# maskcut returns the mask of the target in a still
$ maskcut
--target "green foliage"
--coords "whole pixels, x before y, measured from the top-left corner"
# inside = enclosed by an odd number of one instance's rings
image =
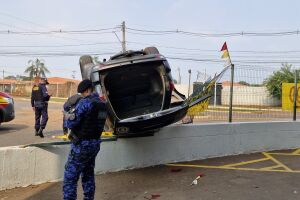
[[[293,83],[294,81],[295,73],[296,72],[292,71],[292,65],[290,64],[284,63],[286,64],[282,64],[282,66],[280,69],[280,70],[273,72],[273,74],[264,81],[264,85],[266,86],[269,93],[269,94],[278,99],[281,99],[282,91],[282,83]],[[300,77],[298,72],[297,77],[297,79],[300,80]]]
[[[29,66],[26,68],[25,73],[28,73],[31,80],[34,76],[40,75],[45,77],[46,75],[46,73],[50,73],[50,72],[46,67],[43,60],[37,58],[36,60],[29,60],[28,63]]]
[[[238,83],[242,85],[250,86],[250,84],[245,81],[239,81]]]
[[[17,77],[17,80],[24,81],[29,81],[32,79],[30,77],[17,75],[16,79]]]
[[[250,86],[255,87],[262,87],[264,85],[260,84],[250,84]]]
[[[96,64],[100,64],[101,63],[98,56],[94,56],[93,58],[93,62]]]
[[[261,84],[251,84],[245,81],[239,81],[238,83],[242,85],[253,87],[260,87],[263,85]]]
[[[16,77],[12,75],[4,77],[4,79],[11,80],[16,80]]]

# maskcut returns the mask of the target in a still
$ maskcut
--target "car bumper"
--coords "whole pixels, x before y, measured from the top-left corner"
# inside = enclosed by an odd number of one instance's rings
[[[15,117],[14,105],[13,104],[9,104],[3,108],[2,111],[2,118],[1,122],[8,122],[14,119]]]
[[[115,125],[115,129],[114,133],[119,136],[125,136],[123,137],[129,136],[127,137],[140,135],[141,136],[149,134],[149,132],[153,131],[181,120],[186,114],[189,107],[185,107],[179,106],[174,108],[173,108],[141,116],[137,117],[130,118],[118,121],[116,121]]]

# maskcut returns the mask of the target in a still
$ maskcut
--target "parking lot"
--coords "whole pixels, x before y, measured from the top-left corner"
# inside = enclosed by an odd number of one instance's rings
[[[295,200],[300,198],[300,157],[299,150],[288,150],[281,151],[224,157],[184,163],[177,163],[176,166],[168,165],[152,167],[141,169],[112,173],[96,176],[96,186],[97,186],[95,199],[112,200],[143,200],[147,199],[170,200],[184,200],[188,199],[203,200],[251,200],[255,199],[266,200]],[[62,199],[62,185],[60,181],[59,183],[49,183],[36,186],[31,186],[24,188],[19,188],[0,192],[0,200],[19,200]],[[198,180],[198,185],[191,185],[192,181],[199,175],[205,175]],[[82,200],[82,192],[80,183],[78,187],[79,192],[78,197]]]

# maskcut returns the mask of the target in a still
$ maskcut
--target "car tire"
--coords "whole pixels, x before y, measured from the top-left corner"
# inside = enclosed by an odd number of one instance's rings
[[[92,57],[88,55],[83,55],[85,56],[81,56],[79,61],[80,67],[82,67],[87,64],[91,64],[92,63],[93,65],[93,58]]]
[[[90,79],[92,68],[95,66],[93,62],[93,58],[92,57],[88,55],[83,55],[85,56],[81,56],[79,60],[79,63],[81,71],[82,78],[83,80],[86,79]]]
[[[144,51],[146,55],[155,54],[159,54],[159,52],[157,48],[155,47],[146,47],[144,50]]]

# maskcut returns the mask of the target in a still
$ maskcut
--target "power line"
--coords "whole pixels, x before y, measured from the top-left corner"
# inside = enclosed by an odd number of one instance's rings
[[[4,30],[0,30],[0,34],[11,34],[28,35],[36,35],[53,34],[99,34],[112,33],[117,31],[115,26],[112,28],[95,29],[79,30],[66,30],[58,29],[60,30],[42,31],[22,31]]]
[[[36,27],[41,27],[45,29],[48,29],[48,27],[31,21],[18,17],[5,13],[1,12],[0,14],[6,16],[10,17],[11,18],[17,19],[17,20],[21,21],[34,25]],[[84,40],[72,38],[60,35],[46,34],[45,35],[49,35],[51,37],[53,37],[65,39],[76,41],[84,41]],[[21,28],[17,28],[20,29],[25,30],[30,32],[32,30]],[[12,27],[10,26],[15,27],[15,26],[10,25],[8,26]],[[40,33],[36,35],[41,35]],[[22,35],[26,35],[28,34],[24,34]],[[32,32],[34,32],[33,30]],[[43,35],[45,34],[42,34],[42,35]]]
[[[234,63],[241,64],[252,64],[250,63],[257,64],[276,64],[287,63],[296,64],[300,64],[300,60],[234,60]],[[224,61],[223,60],[213,59],[202,59],[194,58],[188,57],[190,58],[178,57],[174,57],[169,56],[165,57],[168,59],[175,60],[189,61],[202,62],[219,63],[224,63]]]
[[[118,44],[118,42],[98,42],[94,43],[87,43],[71,44],[54,45],[0,45],[0,48],[53,48],[68,47],[85,46],[92,46],[99,45],[114,44]]]
[[[263,37],[270,36],[280,36],[295,35],[299,35],[300,31],[298,30],[287,31],[279,32],[248,32],[246,31],[226,33],[209,33],[193,32],[181,30],[177,29],[178,30],[155,30],[139,29],[127,27],[125,27],[129,30],[135,32],[135,34],[150,34],[154,35],[169,34],[180,34],[192,36],[205,37],[227,37],[246,36],[265,36]]]
[[[153,44],[149,43],[135,42],[131,41],[127,41],[127,43],[131,44],[135,44],[151,46],[155,46],[161,48],[176,50],[183,50],[203,52],[219,52],[219,50],[215,49],[208,49],[192,48],[173,46],[168,46]],[[276,51],[272,50],[264,50],[260,51],[252,50],[230,50],[230,52],[239,53],[247,53],[264,54],[271,54],[273,53],[278,54],[282,53],[283,54],[296,53],[300,53],[300,50],[285,50],[287,51],[280,50]]]
[[[278,36],[295,35],[299,35],[300,31],[298,30],[279,32],[245,32],[223,33],[208,33],[192,32],[180,30],[164,30],[166,31],[156,30],[136,29],[134,28],[126,27],[127,33],[146,35],[148,34],[153,35],[180,34],[193,36],[208,37],[222,37],[245,36]],[[112,33],[116,31],[119,31],[120,27],[119,26],[115,26],[115,27],[104,28],[98,29],[89,29],[67,30],[62,30],[62,29],[47,31],[22,31],[4,30],[0,30],[0,34],[12,34],[31,35],[54,34],[64,33],[65,34],[97,34]]]
[[[79,57],[77,56],[88,55],[96,56],[101,55],[112,55],[117,53],[115,52],[108,52],[104,53],[94,52],[77,52],[67,53],[69,52],[63,53],[29,53],[15,52],[11,52],[9,53],[0,53],[0,56],[5,56],[5,57],[9,56],[20,57],[53,57],[51,56],[58,57],[66,57],[70,56],[70,57],[74,56]]]
[[[294,55],[289,55],[291,54],[286,55],[272,54],[274,55],[269,54],[265,55],[243,55],[235,54],[231,56],[233,57],[231,58],[254,58],[258,60],[261,59],[269,58],[284,59],[295,58],[299,58],[300,56],[300,54]],[[194,57],[197,56],[197,58],[218,58],[221,56],[217,54],[213,54],[207,55],[209,54],[192,53],[176,52],[164,52],[163,55],[168,56],[174,57],[179,56],[190,56]]]

